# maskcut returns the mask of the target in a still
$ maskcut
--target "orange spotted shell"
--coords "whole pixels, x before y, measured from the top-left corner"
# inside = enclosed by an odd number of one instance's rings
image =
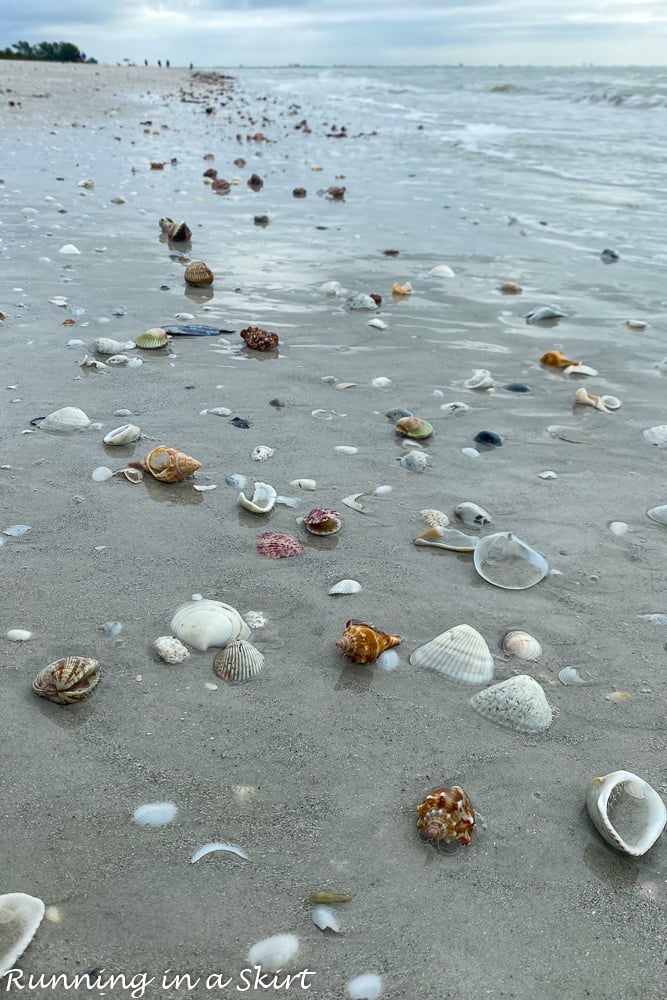
[[[364,664],[373,662],[386,650],[401,643],[400,636],[385,633],[376,629],[372,626],[357,620],[349,620],[346,624],[345,632],[336,644],[348,659],[355,663]]]
[[[156,479],[162,482],[179,482],[193,474],[201,467],[201,463],[176,449],[163,446],[158,446],[151,451],[146,458],[136,462],[129,463],[130,467],[143,469],[148,472]]]
[[[99,681],[100,667],[98,661],[92,658],[76,656],[69,656],[56,660],[40,671],[33,683],[33,690],[36,695],[63,704],[70,704],[85,698]]]
[[[417,822],[417,828],[421,833],[422,839],[427,840],[434,844],[449,843],[455,840],[462,845],[469,845],[475,822],[475,812],[466,792],[459,786],[439,788],[430,793],[418,807],[419,818]]]

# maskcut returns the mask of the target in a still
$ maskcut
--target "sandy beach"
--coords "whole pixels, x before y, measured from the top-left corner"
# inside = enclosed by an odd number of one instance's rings
[[[618,1000],[665,1000],[667,849],[664,836],[640,859],[626,856],[604,843],[585,811],[591,778],[625,768],[667,795],[665,708],[667,528],[645,512],[667,502],[666,449],[649,445],[641,431],[665,424],[665,273],[575,254],[547,242],[537,223],[508,225],[509,194],[489,190],[466,202],[456,166],[434,202],[412,198],[414,180],[369,112],[364,123],[325,119],[280,91],[252,92],[250,70],[234,81],[172,69],[3,62],[0,83],[1,526],[30,526],[0,546],[2,676],[0,893],[27,892],[54,908],[17,964],[25,974],[104,972],[152,977],[146,998],[234,996],[250,945],[275,933],[295,934],[300,947],[286,971],[312,970],[309,989],[246,988],[247,994],[343,999],[349,979],[365,972],[381,975],[385,1000]],[[554,713],[549,729],[532,735],[496,725],[472,709],[473,688],[409,664],[413,650],[463,622],[481,632],[495,660],[493,683],[526,673],[539,682]],[[263,672],[246,684],[228,684],[213,673],[214,648],[167,666],[151,647],[194,593],[266,618],[251,639],[267,658]],[[491,586],[475,572],[471,555],[414,546],[430,507],[471,535],[510,531],[546,557],[550,572],[538,585],[518,592]],[[417,806],[433,788],[462,785],[478,813],[471,844],[452,852],[418,840]],[[126,352],[144,363],[99,371],[78,367],[96,337],[133,341],[143,330],[201,323],[232,332],[215,337],[174,336],[165,350]],[[101,683],[79,704],[61,706],[32,694],[37,672],[67,654],[97,658]],[[202,462],[196,478],[174,484],[91,479],[98,466],[118,470],[160,444],[176,448]],[[350,618],[401,636],[396,669],[352,664],[335,647]],[[424,472],[410,472],[398,462],[409,451],[385,413],[404,407],[433,424]],[[231,474],[266,483],[296,502],[259,516],[239,507]],[[322,932],[312,924],[309,895],[318,889],[356,895],[335,907],[342,933]],[[82,408],[94,426],[73,435],[52,435],[30,422],[67,405]],[[304,546],[303,556],[269,561],[255,550],[257,537],[266,530],[293,534]],[[334,508],[343,522],[338,534],[318,539],[295,521],[313,508]],[[535,662],[505,656],[500,643],[513,628],[535,635],[544,650]],[[137,806],[164,800],[179,807],[174,821],[157,829],[132,822]],[[594,368],[597,377],[574,379],[539,363],[553,349]],[[493,522],[477,533],[456,522],[454,507],[467,499],[488,510]],[[210,265],[216,279],[208,290],[185,285],[183,252]],[[278,351],[247,350],[238,332],[251,325],[279,334]],[[103,435],[130,420],[146,437],[121,449],[103,445]],[[192,244],[180,249],[159,230],[163,216],[189,223]],[[623,402],[614,413],[572,403],[580,387]],[[526,324],[528,310],[557,302],[566,315],[556,325]],[[218,852],[190,865],[195,850],[210,841],[238,845],[250,860]],[[480,430],[499,434],[504,444],[466,456]],[[381,294],[378,310],[351,310],[345,302],[354,294]],[[464,386],[475,370],[490,370],[495,385],[482,392]],[[22,996],[97,997],[100,991],[58,988]],[[211,166],[232,185],[219,197],[201,175]],[[361,583],[360,593],[330,597],[329,587],[348,577]],[[166,969],[189,975],[198,985],[169,988]],[[564,685],[557,675],[574,666],[588,683]],[[4,638],[11,628],[33,633],[25,643]],[[265,462],[250,458],[258,445],[276,450]],[[498,285],[520,283],[522,295],[501,295]],[[412,295],[391,295],[394,282],[412,284]],[[299,477],[316,480],[313,492],[290,485]],[[470,408],[452,415],[441,408],[454,400]],[[331,186],[346,187],[344,201],[325,196]],[[109,620],[123,624],[119,635],[100,630]],[[264,180],[258,193],[246,185],[253,172]],[[452,268],[451,279],[430,273],[438,264]],[[338,296],[321,291],[327,281],[341,284]],[[342,503],[358,493],[363,512]],[[106,996],[131,997],[121,983]],[[232,982],[206,986],[214,973]]]

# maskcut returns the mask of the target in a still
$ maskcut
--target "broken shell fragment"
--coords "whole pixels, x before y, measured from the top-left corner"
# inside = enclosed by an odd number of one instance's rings
[[[522,732],[534,733],[546,731],[552,723],[552,712],[541,685],[528,675],[518,675],[476,693],[470,700],[472,707],[485,718],[499,725]]]
[[[142,469],[128,468],[117,470],[113,473],[113,477],[122,475],[130,482],[137,484],[143,480],[144,474]]]
[[[15,892],[0,895],[0,979],[7,972],[13,969],[17,960],[27,948],[38,930],[45,912],[45,905],[41,899],[21,892]]]
[[[141,437],[141,431],[138,426],[130,424],[124,424],[107,433],[102,440],[106,445],[115,446],[121,446],[135,442]]]
[[[349,507],[349,508],[357,511],[366,513],[367,509],[363,504],[359,502],[359,497],[363,496],[364,492],[359,492],[343,498],[342,503]]]
[[[191,655],[188,650],[182,642],[174,636],[168,636],[159,636],[153,643],[153,649],[162,660],[169,664],[180,663]]]
[[[474,551],[474,566],[479,575],[489,583],[503,589],[517,590],[528,589],[542,580],[548,574],[548,563],[543,555],[530,547],[511,532],[501,532],[481,538]]]
[[[660,836],[667,821],[667,810],[661,797],[645,780],[631,772],[620,770],[602,777],[594,778],[588,787],[586,801],[590,817],[602,837],[616,849],[633,857],[641,857],[652,847]]]
[[[385,633],[361,621],[352,619],[347,621],[345,631],[340,639],[336,642],[336,646],[342,651],[344,655],[354,663],[365,664],[373,662],[387,649],[399,645],[401,641],[400,636]]]
[[[597,370],[589,366],[582,363],[570,365],[564,368],[562,372],[564,378],[569,379],[577,379],[580,377],[594,377],[599,374]]]
[[[33,683],[33,692],[40,697],[65,705],[79,701],[86,697],[98,683],[100,675],[100,666],[97,660],[88,657],[68,656],[52,662],[38,674]]]
[[[90,350],[96,353],[106,355],[113,355],[124,352],[126,350],[131,350],[137,345],[132,341],[121,342],[110,338],[101,337],[91,342],[90,346]]]
[[[408,296],[412,294],[414,290],[410,282],[406,282],[402,284],[395,282],[392,286],[392,295],[401,296]]]
[[[494,380],[489,370],[479,369],[474,371],[472,376],[463,382],[465,387],[476,390],[486,390],[492,388],[494,384]]]
[[[473,502],[466,501],[457,505],[455,509],[455,514],[466,526],[480,528],[492,522],[491,516],[482,508]]]
[[[574,400],[575,405],[586,405],[595,408],[604,412],[610,412],[602,400],[600,396],[588,393],[588,392],[583,386],[575,392]]]
[[[471,802],[464,790],[458,785],[450,788],[442,787],[431,792],[417,808],[418,814],[417,828],[422,838],[434,844],[456,842],[464,846],[469,846],[475,822],[475,813]]]
[[[400,467],[412,472],[423,472],[425,468],[429,465],[429,457],[424,451],[412,451],[402,456],[399,460]]]
[[[494,661],[488,646],[481,634],[469,625],[463,624],[445,631],[411,653],[409,661],[412,665],[433,670],[441,674],[447,679],[458,683],[472,685],[484,684],[492,679],[494,670]]]
[[[273,486],[260,482],[255,482],[252,498],[246,497],[245,493],[241,492],[238,497],[238,503],[245,509],[257,514],[265,514],[270,512],[276,503],[277,493]]]
[[[278,934],[260,941],[251,947],[247,954],[246,959],[251,966],[261,966],[263,972],[274,972],[285,966],[297,953],[299,946],[298,938],[292,934]]]
[[[423,440],[432,436],[433,432],[433,427],[429,422],[416,416],[401,417],[396,423],[395,426],[396,433],[402,436],[417,440]]]
[[[266,446],[261,445],[254,448],[250,456],[252,461],[264,461],[271,457],[275,454],[276,449]]]
[[[425,547],[431,547],[460,552],[473,552],[480,540],[476,537],[467,535],[457,529],[434,526],[416,537],[414,545]]]
[[[515,656],[520,659],[531,660],[536,660],[542,653],[542,648],[538,640],[526,632],[519,630],[514,630],[507,633],[504,637],[502,643],[502,648],[505,653]]]
[[[218,677],[230,682],[245,682],[250,680],[258,674],[263,667],[265,658],[261,652],[247,640],[237,638],[233,640],[215,656],[213,667],[214,671]]]

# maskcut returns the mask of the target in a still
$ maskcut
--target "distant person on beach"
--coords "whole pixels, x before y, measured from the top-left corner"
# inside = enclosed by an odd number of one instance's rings
[[[165,63],[166,68],[169,68],[170,66],[170,61],[167,59]]]
[[[161,68],[162,65],[161,60],[158,60],[157,62],[157,66]]]
[[[148,67],[148,60],[146,59],[145,58],[144,63],[145,67]]]

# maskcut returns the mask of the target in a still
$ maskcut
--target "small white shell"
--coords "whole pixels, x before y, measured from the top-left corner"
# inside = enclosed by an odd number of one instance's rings
[[[517,675],[476,693],[470,700],[472,707],[485,718],[499,725],[522,732],[542,732],[548,729],[552,721],[552,711],[540,684],[528,675]]]
[[[172,802],[160,802],[158,803],[148,803],[141,806],[136,809],[133,815],[133,821],[139,825],[157,827],[165,826],[174,819],[177,813],[177,806]]]
[[[330,930],[336,933],[340,933],[340,924],[336,916],[330,908],[322,905],[316,905],[312,911],[311,916],[312,921],[321,931]]]
[[[16,642],[21,642],[28,641],[32,636],[32,632],[22,629],[10,629],[6,634],[7,639]]]
[[[647,511],[647,516],[655,522],[663,525],[667,525],[667,504],[663,504],[652,508]]]
[[[93,352],[105,355],[115,355],[123,353],[126,350],[131,350],[137,345],[132,341],[121,342],[110,338],[101,337],[90,343],[90,348]]]
[[[349,455],[353,455],[357,454],[359,449],[352,446],[340,445],[338,446],[334,446],[334,451],[341,454]]]
[[[347,595],[360,592],[362,589],[361,584],[354,580],[350,579],[343,579],[331,587],[328,591],[328,595]]]
[[[298,938],[292,934],[278,934],[260,941],[253,945],[248,952],[246,959],[249,964],[262,966],[263,971],[276,971],[289,962],[298,953],[299,943]]]
[[[252,498],[246,497],[245,493],[241,492],[238,497],[238,503],[244,508],[256,514],[265,514],[270,512],[273,508],[275,504],[277,496],[277,492],[274,487],[268,484],[260,482],[256,482],[254,488]]]
[[[191,655],[187,649],[182,642],[174,636],[160,636],[153,642],[153,649],[164,662],[171,664],[180,663]]]
[[[344,290],[340,282],[333,280],[323,283],[320,287],[320,291],[327,295],[334,297],[341,295]]]
[[[591,367],[584,364],[577,364],[568,366],[562,370],[563,377],[568,378],[574,376],[583,377],[594,377],[598,375],[598,371]]]
[[[375,317],[367,322],[367,326],[383,330],[387,328],[387,323],[378,317]]]
[[[480,369],[474,371],[472,376],[463,383],[465,387],[477,390],[486,390],[494,386],[494,380],[491,374],[488,370]]]
[[[621,407],[622,401],[616,397],[612,395],[601,395],[599,398],[601,402],[606,408],[607,410],[612,411],[617,409]]]
[[[106,365],[114,367],[120,367],[128,364],[131,360],[129,356],[125,354],[121,353],[122,354],[115,354],[107,358]]]
[[[536,323],[551,320],[555,320],[564,317],[566,314],[557,307],[551,306],[543,306],[534,309],[525,316],[526,323]]]
[[[219,851],[232,853],[245,860],[249,860],[249,856],[240,848],[229,844],[214,842],[216,843],[208,843],[199,848],[190,859],[190,863],[195,863],[208,854]]]
[[[109,467],[99,466],[101,467],[97,467],[93,470],[91,478],[95,481],[101,482],[111,479],[114,473]]]
[[[439,635],[410,654],[409,662],[413,665],[437,671],[449,680],[459,683],[472,685],[483,684],[492,679],[494,670],[494,661],[488,646],[480,633],[466,623],[452,628]]]
[[[353,978],[346,985],[347,994],[350,1000],[376,1000],[382,994],[382,981],[380,976],[376,974],[366,973]]]
[[[505,653],[515,656],[520,659],[531,660],[536,660],[542,653],[542,648],[538,640],[528,633],[520,630],[514,630],[507,633],[504,637],[502,643],[502,648]]]
[[[618,850],[635,857],[643,856],[653,845],[661,834],[667,821],[667,810],[663,801],[656,791],[644,780],[631,772],[620,770],[599,778],[594,778],[587,790],[587,808],[592,821],[604,839]]]
[[[364,495],[363,491],[348,496],[342,499],[342,503],[352,509],[362,512],[367,512],[367,508],[361,503],[360,503],[358,498]]]
[[[392,384],[392,381],[389,377],[376,377],[371,380],[371,385],[374,387],[387,387]]]
[[[374,299],[368,295],[360,293],[348,297],[345,301],[345,307],[351,310],[376,310],[378,307]]]
[[[41,899],[21,892],[0,895],[0,924],[2,931],[0,946],[0,977],[15,966],[16,961],[26,949],[36,934],[45,912],[45,905]]]
[[[116,428],[106,434],[103,439],[104,444],[115,446],[120,446],[135,442],[141,437],[141,431],[138,426],[127,423]]]
[[[455,509],[455,514],[466,526],[479,528],[492,522],[492,518],[483,508],[472,502],[466,501],[457,505]]]
[[[458,401],[454,401],[440,405],[440,410],[445,413],[452,415],[465,413],[470,410],[470,406],[468,404]]]
[[[296,479],[291,481],[289,485],[293,487],[308,491],[312,491],[316,489],[316,481],[312,479]]]
[[[476,458],[480,457],[480,452],[476,449],[470,446],[461,448],[461,453],[467,457],[472,458]]]
[[[254,461],[264,461],[271,457],[275,454],[276,449],[264,445],[258,446],[251,452],[251,459]]]
[[[86,368],[91,368],[97,371],[103,371],[108,369],[108,365],[88,355],[85,355],[82,361],[78,363],[79,367]]]
[[[91,422],[87,415],[79,408],[68,406],[54,411],[45,418],[39,425],[40,429],[54,433],[69,433],[83,429],[89,426]]]

